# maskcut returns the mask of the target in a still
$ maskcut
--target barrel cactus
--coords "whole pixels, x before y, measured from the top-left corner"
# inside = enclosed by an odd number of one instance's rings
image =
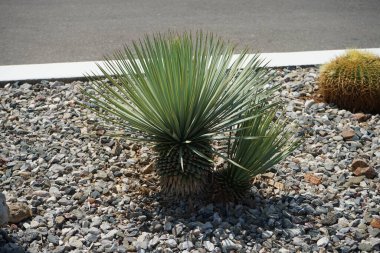
[[[320,93],[327,102],[336,104],[339,107],[355,112],[380,113],[380,57],[368,52],[366,52],[355,50],[350,50],[345,54],[335,59],[321,67],[321,72],[319,78]]]

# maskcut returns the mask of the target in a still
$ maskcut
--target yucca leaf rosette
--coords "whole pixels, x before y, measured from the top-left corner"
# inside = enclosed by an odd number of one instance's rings
[[[260,115],[275,106],[268,103],[259,108],[252,104],[252,98],[261,97],[260,101],[274,93],[275,88],[263,88],[269,79],[268,72],[258,55],[248,55],[246,49],[234,56],[235,47],[210,34],[199,32],[195,35],[171,33],[146,36],[143,40],[133,43],[131,47],[126,46],[109,57],[105,57],[105,66],[98,66],[105,78],[90,77],[90,87],[82,91],[93,106],[89,108],[104,120],[104,124],[110,124],[126,133],[126,137],[139,136],[138,140],[152,143],[157,154],[155,168],[160,178],[160,183],[163,191],[179,196],[201,193],[211,187],[212,173],[214,172],[213,155],[220,155],[213,146],[214,142],[228,137],[229,133],[234,132],[249,140],[259,139],[266,131],[255,131],[247,138],[243,129]],[[234,156],[224,157],[236,168],[243,169],[246,164],[241,165],[233,161]],[[246,113],[255,109],[254,113]]]

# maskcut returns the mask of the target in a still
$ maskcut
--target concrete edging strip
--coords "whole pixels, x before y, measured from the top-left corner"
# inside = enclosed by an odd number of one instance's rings
[[[41,64],[19,65],[10,65],[0,66],[0,83],[5,83],[15,81],[50,80],[55,79],[83,79],[84,75],[90,73],[100,74],[96,64],[102,65],[103,61],[97,61],[95,62],[79,62],[57,63]],[[284,52],[282,53],[265,53],[259,54],[262,58],[269,62],[267,66],[272,67],[299,66],[318,65],[323,64],[336,57],[344,53],[347,50],[325,50],[323,51]],[[360,49],[380,55],[380,48],[371,48],[367,49]]]

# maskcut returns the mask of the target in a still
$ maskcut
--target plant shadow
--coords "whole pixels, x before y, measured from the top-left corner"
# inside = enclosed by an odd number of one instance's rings
[[[18,241],[14,238],[8,235],[6,231],[0,228],[0,253],[25,253],[29,252],[27,251],[21,246],[16,242]]]
[[[142,200],[148,202],[154,199],[160,203],[154,210],[144,210],[145,214],[148,218],[147,222],[139,230],[143,232],[155,232],[153,227],[149,220],[154,220],[154,217],[159,216],[165,220],[164,230],[169,234],[176,235],[178,226],[181,232],[190,236],[198,231],[202,232],[203,240],[209,240],[216,235],[228,231],[243,245],[248,242],[254,240],[258,242],[264,242],[273,236],[289,243],[294,237],[300,236],[307,244],[315,232],[316,236],[319,233],[317,225],[319,215],[315,208],[323,204],[323,200],[311,194],[299,194],[291,196],[285,192],[266,194],[260,191],[253,190],[248,197],[239,203],[212,203],[205,198],[200,197],[196,199],[181,199],[169,198],[158,193],[156,193]],[[276,243],[274,239],[270,243]]]

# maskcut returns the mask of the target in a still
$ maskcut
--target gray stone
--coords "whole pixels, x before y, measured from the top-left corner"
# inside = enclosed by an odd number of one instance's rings
[[[207,251],[212,252],[215,248],[214,244],[209,241],[204,241],[203,244],[203,246]]]
[[[107,179],[108,177],[107,173],[104,171],[100,170],[95,174],[95,178],[102,179]]]
[[[0,193],[0,228],[8,223],[9,219],[9,209],[7,203],[6,205],[6,200],[5,196],[1,191]]]
[[[21,89],[25,90],[29,90],[32,86],[32,85],[28,83],[25,83],[21,85],[20,88]]]
[[[99,235],[90,233],[89,233],[85,236],[85,240],[91,243],[97,241],[99,239]]]
[[[145,232],[141,232],[143,233],[137,238],[136,245],[136,247],[142,249],[146,250],[148,247],[148,246],[150,239],[150,234]]]
[[[320,238],[317,242],[317,246],[320,247],[326,247],[330,241],[329,237],[324,237]]]
[[[179,249],[184,250],[189,250],[193,248],[194,246],[192,242],[187,240],[188,241],[185,241],[179,244],[178,247]]]
[[[153,248],[157,245],[159,244],[160,240],[159,241],[159,236],[155,235],[149,242],[148,244],[148,248]]]
[[[267,239],[271,237],[272,237],[273,233],[272,231],[268,230],[266,232],[265,230],[262,234],[262,238]]]
[[[343,137],[339,135],[338,136],[334,136],[333,139],[335,141],[342,141],[343,139]]]
[[[342,227],[344,228],[350,226],[349,221],[345,218],[343,217],[338,219],[338,224]]]
[[[166,242],[166,245],[171,248],[173,248],[177,247],[177,243],[176,240],[172,239],[168,239]]]
[[[112,230],[108,232],[108,233],[103,236],[102,235],[102,239],[112,240],[117,234],[117,233],[120,231],[116,229],[112,229]]]
[[[305,244],[305,242],[303,238],[299,237],[295,237],[292,239],[292,243],[297,246],[303,246],[301,245]]]
[[[310,100],[306,100],[305,103],[305,109],[307,110],[311,108],[315,103],[316,102],[312,99]]]
[[[172,230],[172,234],[178,237],[179,236],[181,235],[184,229],[184,225],[182,224],[176,224]]]
[[[81,240],[78,240],[80,239],[76,236],[72,236],[71,238],[70,236],[68,243],[69,241],[69,245],[78,249],[82,249],[83,248],[83,244]]]
[[[303,231],[299,228],[292,228],[288,229],[285,229],[284,232],[288,237],[292,238],[303,234]]]
[[[170,222],[165,222],[164,226],[164,230],[167,231],[173,230],[172,229],[172,223]]]
[[[49,169],[51,172],[56,173],[63,173],[65,168],[59,164],[52,164]]]
[[[222,250],[225,251],[235,250],[239,250],[243,247],[242,246],[234,242],[230,239],[226,238],[228,239],[222,240],[221,247],[222,245]]]
[[[331,213],[329,213],[323,218],[322,218],[321,222],[323,225],[327,225],[329,226],[334,224],[338,222],[338,218],[335,213],[329,212]]]
[[[59,243],[59,237],[50,233],[48,233],[47,239],[49,242],[55,244],[53,245],[58,245]]]
[[[380,244],[380,238],[369,238],[369,239],[361,241],[359,244],[358,248],[363,251],[368,252],[372,252],[374,247],[375,247]]]

